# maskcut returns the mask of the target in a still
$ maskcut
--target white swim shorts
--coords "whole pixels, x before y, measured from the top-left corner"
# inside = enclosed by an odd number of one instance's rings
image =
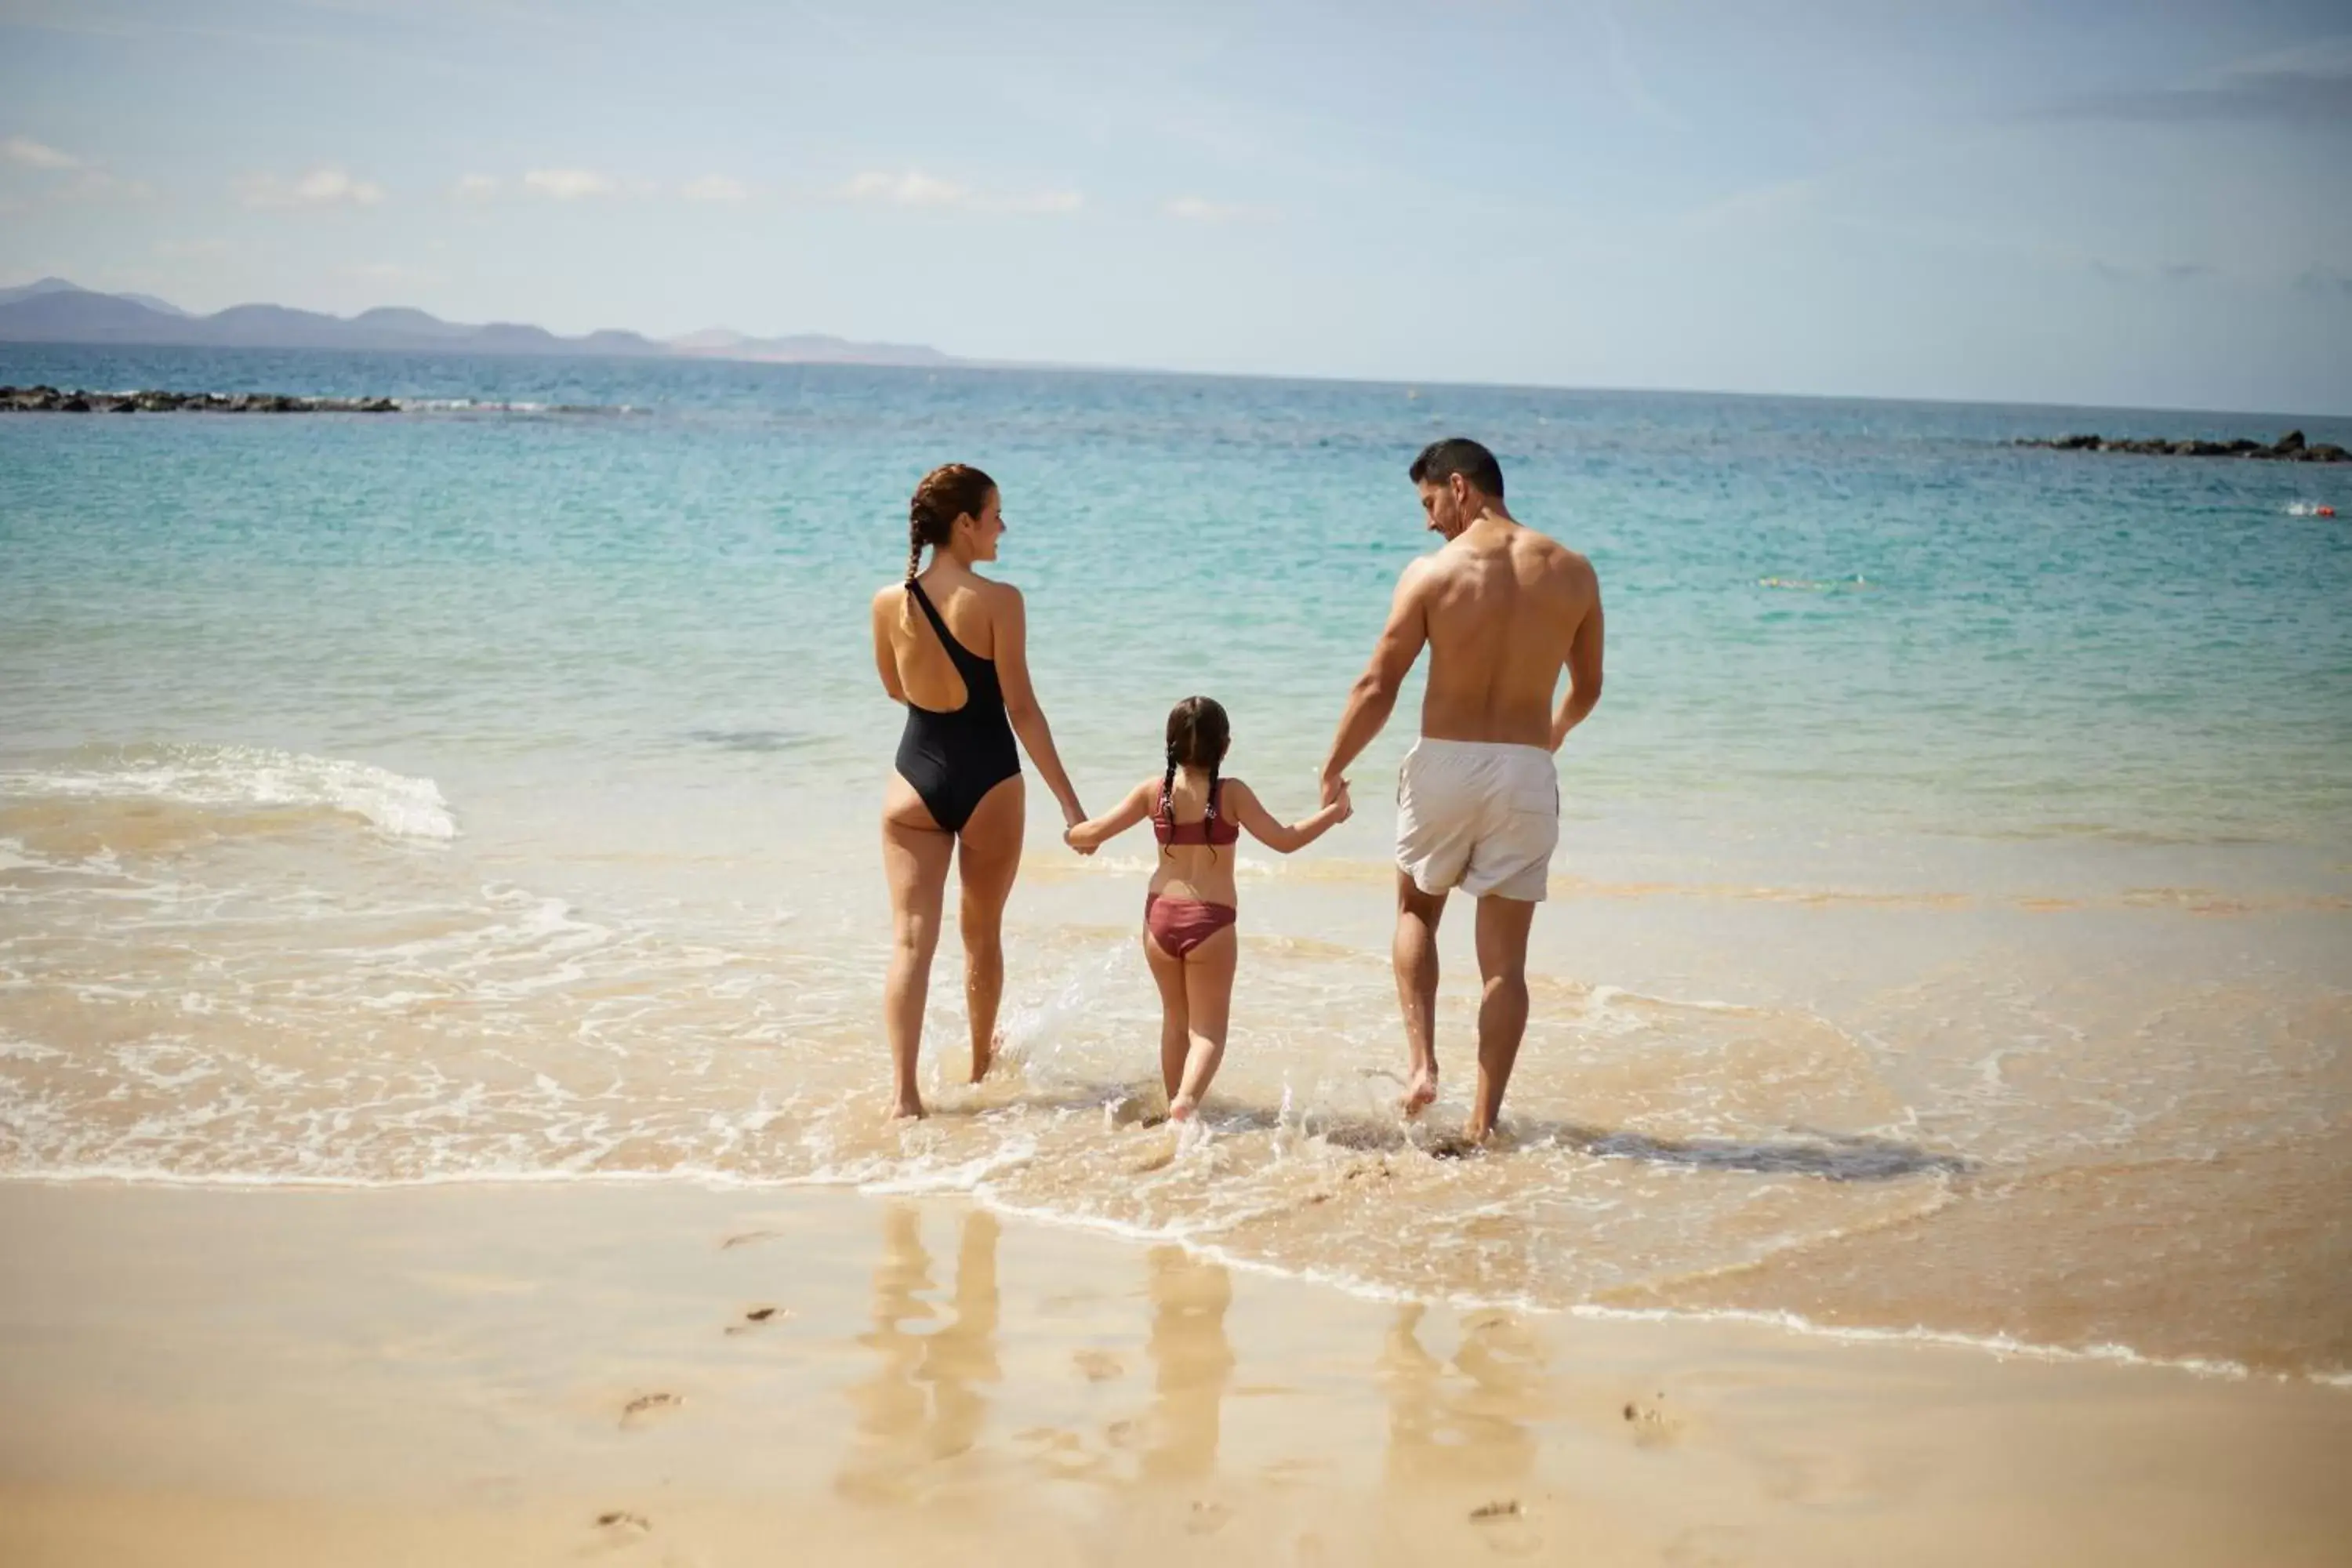
[[[1459,889],[1475,897],[1493,896],[1538,902],[1547,897],[1549,863],[1559,838],[1559,787],[1553,756],[1542,748],[1528,745],[1440,740],[1421,738],[1404,760],[1399,780],[1398,865],[1425,894]]]

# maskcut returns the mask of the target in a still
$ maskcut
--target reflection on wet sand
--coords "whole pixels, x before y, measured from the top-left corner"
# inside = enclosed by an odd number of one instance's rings
[[[1428,1308],[1417,1303],[1400,1307],[1380,1359],[1390,1406],[1390,1436],[1385,1467],[1389,1482],[1507,1489],[1524,1484],[1532,1474],[1538,1446],[1529,1424],[1540,1419],[1543,1390],[1548,1374],[1538,1339],[1507,1313],[1485,1312],[1465,1321],[1462,1340],[1450,1363],[1442,1362],[1423,1346],[1419,1333]]]
[[[1146,1349],[1155,1370],[1155,1393],[1139,1472],[1145,1481],[1184,1481],[1206,1477],[1213,1471],[1221,1428],[1222,1402],[1235,1363],[1224,1325],[1232,1297],[1230,1276],[1223,1265],[1198,1259],[1178,1247],[1154,1247],[1148,1257],[1150,1295],[1155,1310]]]
[[[946,1468],[973,1449],[986,1419],[987,1404],[972,1384],[998,1380],[996,1249],[1001,1227],[993,1216],[977,1208],[964,1214],[951,1299],[946,1310],[924,1298],[935,1289],[929,1258],[921,1238],[921,1211],[911,1205],[892,1205],[885,1210],[882,1247],[874,1279],[874,1328],[856,1341],[879,1358],[874,1375],[849,1389],[858,1436],[836,1484],[845,1494],[873,1501],[900,1501],[917,1498],[947,1477]],[[948,1321],[928,1333],[907,1326],[944,1316]]]

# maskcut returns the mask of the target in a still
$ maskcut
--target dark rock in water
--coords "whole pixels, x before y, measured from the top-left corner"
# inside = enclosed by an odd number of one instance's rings
[[[95,410],[115,413],[190,411],[229,413],[400,413],[402,405],[391,398],[312,398],[269,393],[185,393],[150,389],[123,393],[76,391],[66,395],[52,387],[0,385],[0,412],[88,412]]]
[[[2272,460],[2333,462],[2352,460],[2344,448],[2326,442],[2307,446],[2303,432],[2291,430],[2273,446],[2242,437],[2224,442],[2202,438],[2133,437],[2104,437],[2095,434],[2070,434],[2054,438],[2020,437],[2013,445],[2048,449],[2158,456],[2223,457]]]

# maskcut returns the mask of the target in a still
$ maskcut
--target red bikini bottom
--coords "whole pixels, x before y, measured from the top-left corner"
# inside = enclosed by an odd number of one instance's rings
[[[1186,899],[1166,898],[1149,893],[1145,908],[1145,928],[1150,936],[1165,952],[1180,959],[1220,931],[1235,925],[1238,911],[1232,906]]]

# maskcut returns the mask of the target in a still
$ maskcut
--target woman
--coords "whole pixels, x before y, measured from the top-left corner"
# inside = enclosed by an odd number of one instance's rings
[[[1002,918],[1023,850],[1025,795],[1014,739],[1016,732],[1072,826],[1087,818],[1058,757],[1025,668],[1025,609],[1018,589],[981,577],[972,566],[994,560],[1005,526],[995,483],[975,468],[950,463],[926,475],[911,499],[908,577],[877,593],[871,615],[877,671],[887,693],[908,711],[883,812],[884,860],[893,904],[895,942],[886,988],[886,1027],[894,1071],[893,1119],[924,1115],[916,1072],[930,965],[936,949],[949,863],[961,851],[961,910],[974,1083],[984,1078],[992,1059],[1003,983]],[[933,551],[928,569],[919,571],[926,545]]]

